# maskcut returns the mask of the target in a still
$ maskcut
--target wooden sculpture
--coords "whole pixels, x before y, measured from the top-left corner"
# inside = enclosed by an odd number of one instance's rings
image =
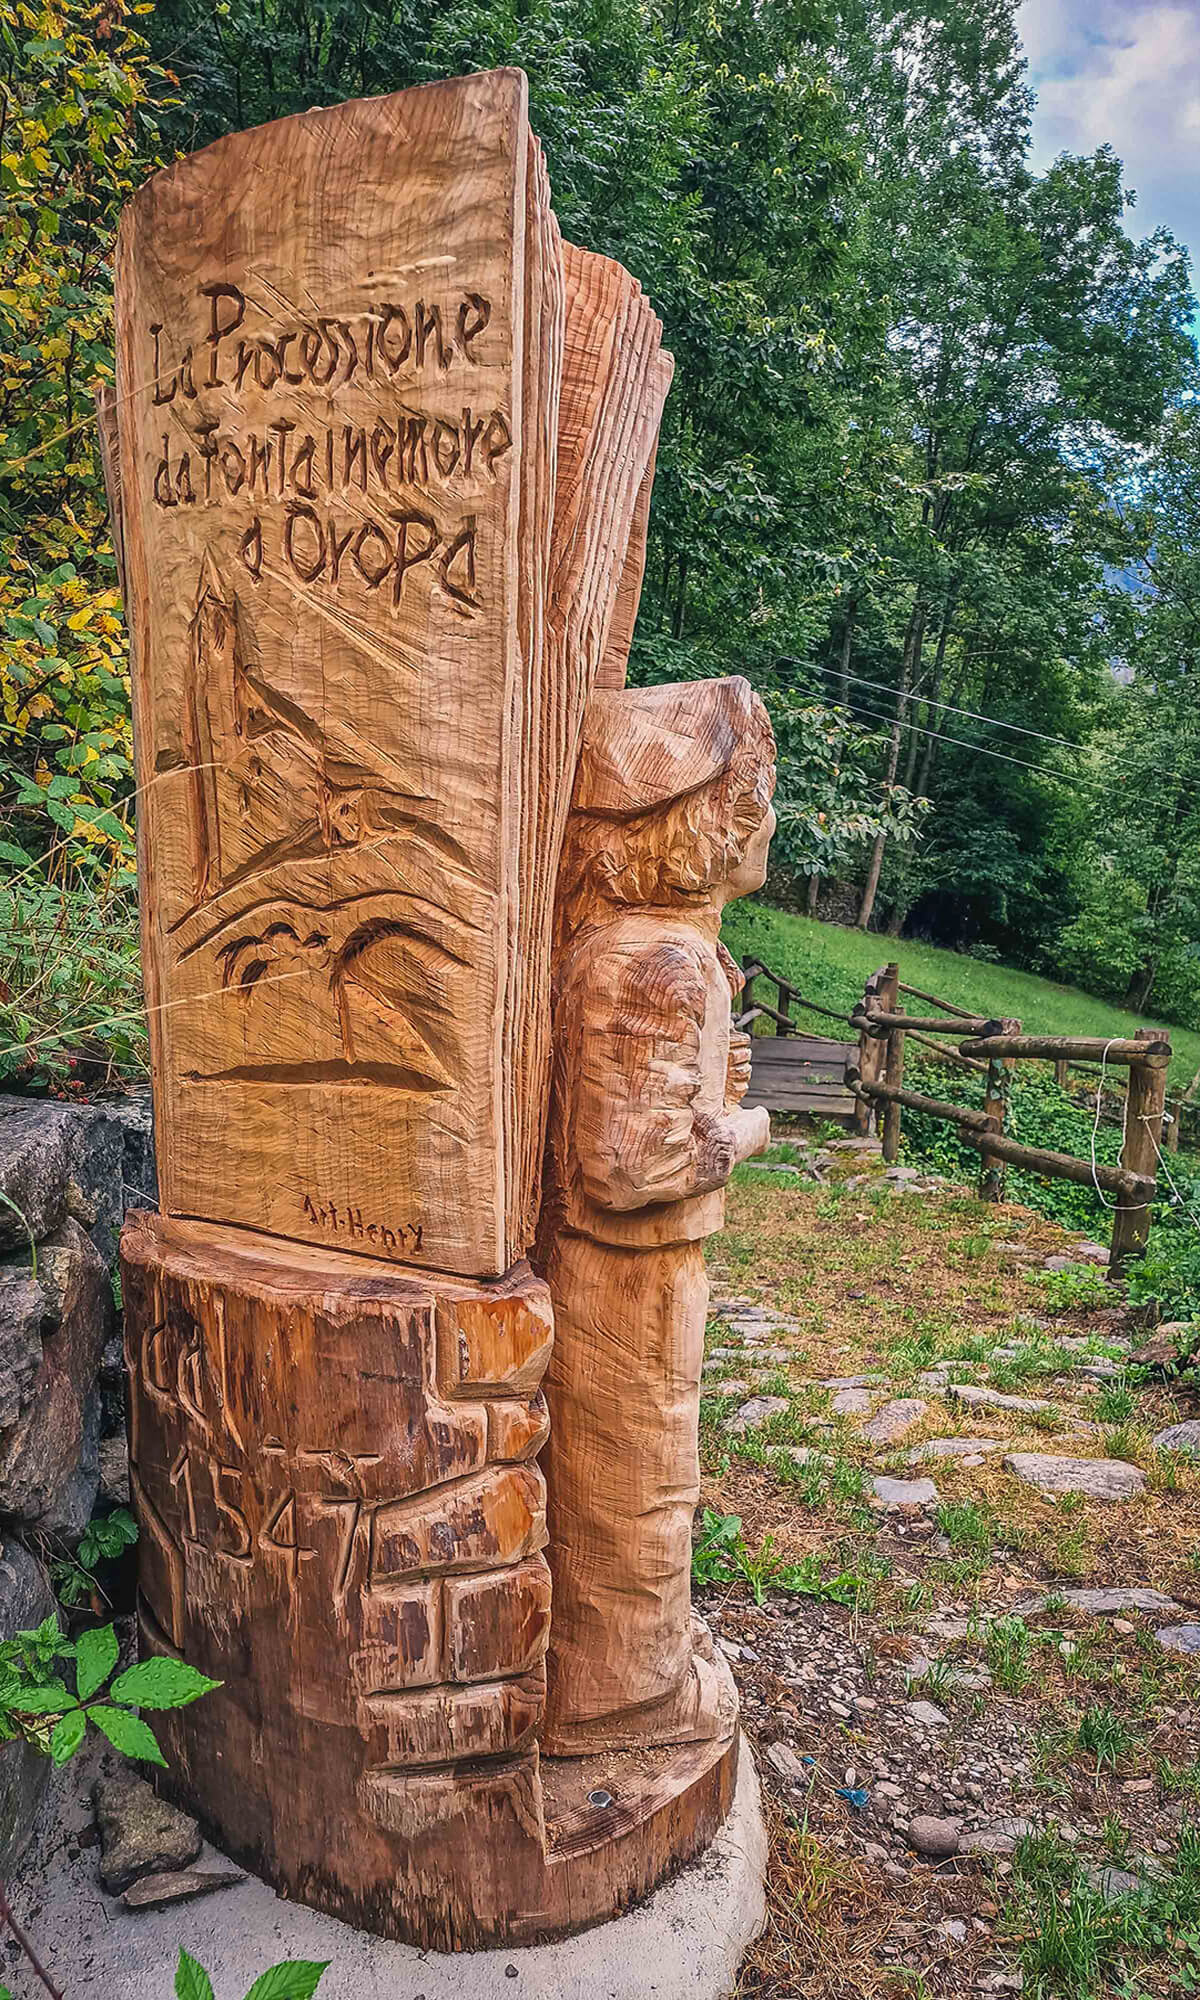
[[[550,1070],[552,944],[559,859],[592,689],[623,680],[644,560],[653,451],[671,367],[653,310],[621,266],[560,241],[521,73],[503,70],[301,115],[223,140],[150,180],[123,218],[117,261],[118,381],[98,411],[133,644],[142,911],[163,1212],[131,1217],[122,1249],[143,1645],[184,1654],[224,1686],[163,1723],[170,1786],[221,1844],[284,1891],[374,1930],[439,1950],[552,1936],[613,1915],[706,1845],[729,1808],[737,1761],[727,1692],[678,1695],[688,1728],[617,1730],[546,1755],[546,1657],[552,1614],[544,1474],[552,1294],[526,1261],[537,1223]],[[696,917],[712,969],[719,884],[715,874]],[[752,734],[751,711],[726,692],[704,711]],[[725,773],[728,745],[685,732],[692,756]],[[676,1327],[652,1273],[643,1287],[648,1321]],[[726,999],[706,1030],[704,1105]],[[636,756],[655,765],[653,704]],[[671,1245],[694,1288],[700,1250]],[[692,1418],[682,1411],[665,1456],[673,1465]],[[670,1642],[686,1595],[672,1570]],[[748,1143],[751,1128],[734,1106],[722,1125]]]
[[[554,1605],[544,1746],[559,1754],[730,1737],[737,1715],[731,1676],[690,1607],[691,1522],[699,1491],[698,1422],[707,1288],[702,1243],[723,1221],[723,1188],[734,1165],[767,1145],[768,1113],[741,1107],[749,1079],[745,1037],[731,1030],[731,999],[742,979],[717,937],[725,902],[762,886],[773,823],[774,742],[764,709],[744,679],[595,694],[588,714],[560,880],[560,941],[555,980],[553,1097],[548,1190],[538,1257],[549,1281],[556,1326],[548,1383],[551,1417],[547,1464]]]

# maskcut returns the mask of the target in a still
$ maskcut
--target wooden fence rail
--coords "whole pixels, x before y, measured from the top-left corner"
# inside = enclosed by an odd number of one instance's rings
[[[859,1032],[858,1061],[847,1069],[847,1083],[857,1107],[855,1130],[867,1134],[874,1113],[887,1164],[898,1158],[903,1107],[956,1124],[964,1141],[981,1152],[980,1196],[994,1203],[1005,1198],[1004,1166],[1011,1164],[1116,1196],[1108,1271],[1115,1276],[1145,1247],[1157,1185],[1157,1163],[1163,1142],[1170,1041],[1153,1030],[1142,1030],[1133,1039],[1025,1035],[1018,1019],[987,1020],[901,982],[894,961],[872,975],[849,1021]],[[1021,1060],[1051,1060],[1061,1081],[1071,1063],[1111,1065],[1129,1072],[1119,1167],[1024,1144],[1005,1133],[1015,1066]],[[935,1049],[940,1058],[986,1071],[983,1110],[958,1106],[903,1088],[905,1048],[909,1035]],[[902,1012],[901,992],[942,1010],[937,1017]],[[956,1036],[954,1049],[930,1040],[933,1033]]]

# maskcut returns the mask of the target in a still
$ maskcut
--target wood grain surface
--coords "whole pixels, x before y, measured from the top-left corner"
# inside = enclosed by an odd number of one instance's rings
[[[164,1207],[413,1264],[497,1274],[525,1247],[544,1094],[550,895],[535,886],[553,867],[540,800],[570,793],[570,747],[546,729],[545,578],[550,558],[563,319],[560,247],[520,72],[503,71],[313,112],[226,139],[155,176],[126,211],[117,258],[118,406],[141,803],[143,912]]]

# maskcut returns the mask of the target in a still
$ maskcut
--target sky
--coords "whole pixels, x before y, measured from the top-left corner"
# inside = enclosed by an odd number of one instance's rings
[[[1127,217],[1127,227],[1138,236],[1163,223],[1190,249],[1194,260],[1193,283],[1200,282],[1200,0],[1022,0],[1017,16],[1038,98],[1033,127],[1035,168],[1045,167],[1060,151],[1087,152],[1108,141],[1125,163],[1125,184],[1137,192],[1137,205]]]

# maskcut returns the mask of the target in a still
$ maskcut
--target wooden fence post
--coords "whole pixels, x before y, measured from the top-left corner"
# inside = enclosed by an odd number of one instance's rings
[[[1134,1062],[1130,1064],[1121,1160],[1124,1169],[1155,1179],[1162,1134],[1169,1057],[1159,1057],[1151,1062]],[[1143,1197],[1118,1195],[1113,1223],[1108,1276],[1117,1278],[1144,1247],[1149,1233],[1151,1216],[1149,1202]],[[1137,1040],[1161,1040],[1158,1030],[1138,1030]]]
[[[868,1034],[865,1039],[870,1066],[866,1075],[872,1084],[899,1084],[904,1072],[904,1036],[901,1035],[897,1053],[892,1046],[896,1040],[895,1034]],[[900,1000],[900,966],[892,962],[874,974],[876,1010],[882,1014],[896,1014]],[[876,1130],[884,1143],[884,1159],[891,1165],[900,1147],[900,1106],[896,1104],[876,1105]],[[901,1065],[893,1074],[890,1065],[895,1062]],[[888,1141],[893,1147],[888,1155]]]
[[[1015,1062],[1014,1058],[992,1056],[988,1062],[983,1109],[990,1119],[990,1129],[1003,1134],[1006,1124]],[[979,1198],[996,1204],[1005,1199],[1006,1171],[1004,1163],[994,1154],[989,1155],[985,1144],[981,1149],[981,1166],[979,1186]],[[1001,1024],[1001,1032],[1007,1035],[1021,1032],[1021,1023],[1016,1018],[1005,1018]]]
[[[869,1034],[865,1028],[860,1031],[858,1062],[859,1074],[863,1081],[878,1081],[880,1076],[880,1059],[882,1053],[878,1039]],[[877,1009],[880,1003],[880,988],[889,968],[881,968],[867,978],[862,1005],[864,1014],[869,1014]],[[864,1137],[869,1135],[873,1108],[869,1100],[860,1097],[855,1104],[852,1129],[856,1136]]]
[[[898,1158],[901,1128],[901,1105],[897,1099],[884,1100],[880,1122],[883,1161],[887,1165],[893,1165]],[[905,1030],[892,1028],[886,1036],[883,1081],[896,1089],[902,1088],[905,1052]]]
[[[1055,1080],[1058,1087],[1064,1090],[1068,1087],[1069,1065],[1068,1060],[1060,1059],[1054,1064]]]

